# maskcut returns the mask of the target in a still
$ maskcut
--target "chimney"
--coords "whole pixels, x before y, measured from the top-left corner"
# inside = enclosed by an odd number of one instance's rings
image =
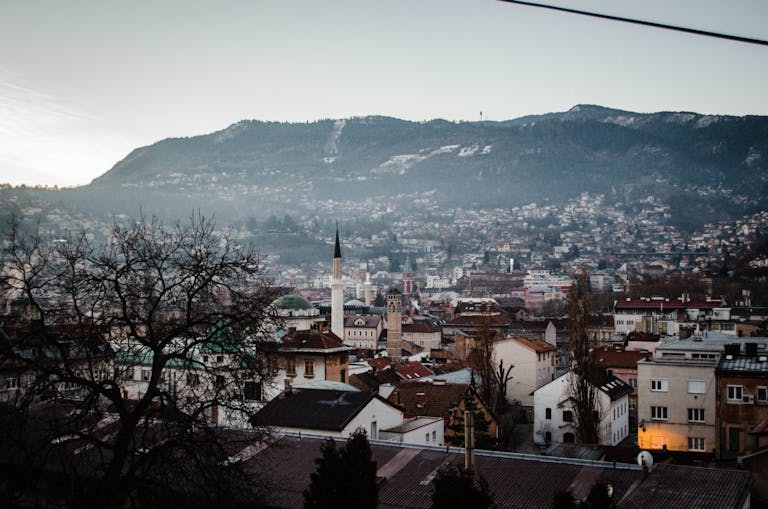
[[[474,472],[474,449],[475,437],[474,416],[469,408],[468,401],[465,401],[464,422],[465,450],[465,471],[470,472]]]

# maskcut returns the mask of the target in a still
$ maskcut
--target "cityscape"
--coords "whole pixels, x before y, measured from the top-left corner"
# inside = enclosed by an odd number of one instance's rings
[[[766,5],[744,0],[726,6],[706,0],[693,11],[683,2],[547,2],[432,0],[411,4],[233,2],[10,3],[0,18],[0,506],[12,508],[519,509],[768,508],[768,134]]]

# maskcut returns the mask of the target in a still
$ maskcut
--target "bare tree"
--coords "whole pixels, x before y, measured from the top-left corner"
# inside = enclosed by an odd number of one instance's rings
[[[18,221],[12,224],[0,282],[9,299],[10,317],[4,318],[3,365],[5,377],[16,386],[0,425],[16,427],[0,430],[2,450],[14,452],[17,463],[31,472],[50,471],[50,456],[63,446],[68,451],[53,468],[59,479],[66,479],[56,496],[67,504],[100,507],[133,504],[159,506],[229,504],[249,497],[251,484],[238,469],[238,452],[257,437],[224,431],[216,425],[245,423],[272,372],[270,342],[265,340],[264,329],[273,295],[267,290],[262,261],[254,249],[238,245],[226,232],[219,233],[211,220],[198,216],[169,228],[155,218],[142,218],[126,227],[114,222],[103,244],[93,242],[86,233],[61,237],[23,234]]]
[[[590,355],[589,342],[586,329],[589,315],[588,277],[586,270],[582,269],[578,275],[576,283],[571,289],[570,295],[571,348],[573,377],[569,388],[574,407],[574,422],[577,438],[581,443],[594,444],[599,442],[600,409],[599,405],[597,380],[600,374]]]

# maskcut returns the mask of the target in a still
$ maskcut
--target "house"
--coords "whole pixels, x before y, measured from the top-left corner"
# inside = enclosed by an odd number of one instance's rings
[[[480,423],[475,432],[480,444],[494,442],[498,435],[498,427],[496,418],[487,406],[480,400],[471,384],[467,383],[448,383],[444,380],[437,379],[429,381],[405,381],[400,383],[388,399],[403,408],[406,417],[426,416],[443,418],[445,425],[445,439],[448,444],[459,445],[463,443],[464,427],[463,429],[464,413],[468,400],[476,413],[475,423]]]
[[[440,347],[442,334],[440,327],[427,320],[421,320],[411,323],[402,324],[402,340],[413,344],[426,350]]]
[[[439,417],[415,417],[406,420],[400,425],[387,429],[382,429],[379,434],[379,439],[392,442],[427,446],[443,446],[445,442],[444,435],[444,420]]]
[[[56,325],[46,328],[34,321],[23,326],[0,326],[0,401],[13,403],[21,399],[33,385],[39,373],[46,372],[55,377],[59,376],[60,382],[47,386],[47,392],[50,397],[58,396],[76,398],[88,393],[82,384],[66,378],[80,378],[97,383],[112,377],[114,368],[114,352],[100,330],[86,325]],[[43,397],[42,392],[37,398]]]
[[[541,340],[522,337],[512,337],[507,339],[493,343],[494,359],[496,363],[503,361],[505,368],[512,367],[511,378],[507,383],[506,392],[506,399],[511,403],[518,403],[523,406],[533,407],[533,391],[555,379],[556,348],[552,345]]]
[[[619,300],[614,303],[614,325],[616,334],[627,334],[635,330],[665,336],[674,336],[679,334],[681,326],[698,328],[700,324],[726,315],[726,310],[723,306],[720,299],[709,299],[701,301],[692,301],[684,294],[680,299],[668,299],[657,297]]]
[[[344,327],[344,344],[356,348],[374,350],[377,348],[378,342],[384,328],[382,316],[376,315],[360,315],[345,316]]]
[[[249,420],[252,425],[258,427],[268,427],[279,432],[289,432],[319,435],[333,437],[347,437],[358,428],[364,428],[371,439],[378,439],[380,430],[395,428],[403,423],[403,410],[377,394],[355,390],[310,389],[290,388],[269,402]]]
[[[604,370],[607,376],[613,376],[621,380],[632,388],[633,392],[629,396],[629,419],[630,429],[634,429],[637,425],[637,397],[638,375],[637,363],[641,360],[646,359],[651,357],[651,353],[627,350],[620,346],[604,346],[594,350],[591,355],[594,365]]]
[[[554,443],[576,443],[576,437],[574,399],[572,392],[577,382],[577,375],[572,370],[534,391],[534,442],[540,445],[546,445]],[[629,435],[628,406],[628,396],[632,392],[632,388],[615,377],[598,385],[596,409],[599,413],[599,444],[612,446],[617,445]]]
[[[337,335],[328,330],[322,330],[316,326],[308,330],[290,330],[281,338],[275,354],[278,359],[272,385],[266,399],[270,399],[282,390],[278,381],[287,379],[290,384],[304,383],[314,380],[326,380],[346,383],[348,380],[350,347],[346,346]]]
[[[768,352],[767,345],[748,342],[742,352],[738,344],[726,347],[725,353],[720,359],[715,370],[718,394],[717,411],[716,417],[718,421],[719,439],[718,455],[722,458],[732,458],[738,455],[749,454],[768,447]]]

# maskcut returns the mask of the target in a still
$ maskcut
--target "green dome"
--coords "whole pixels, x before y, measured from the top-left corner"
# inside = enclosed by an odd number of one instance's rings
[[[273,306],[278,309],[293,310],[299,310],[312,309],[315,307],[305,297],[295,294],[288,294],[277,299],[273,302]]]

